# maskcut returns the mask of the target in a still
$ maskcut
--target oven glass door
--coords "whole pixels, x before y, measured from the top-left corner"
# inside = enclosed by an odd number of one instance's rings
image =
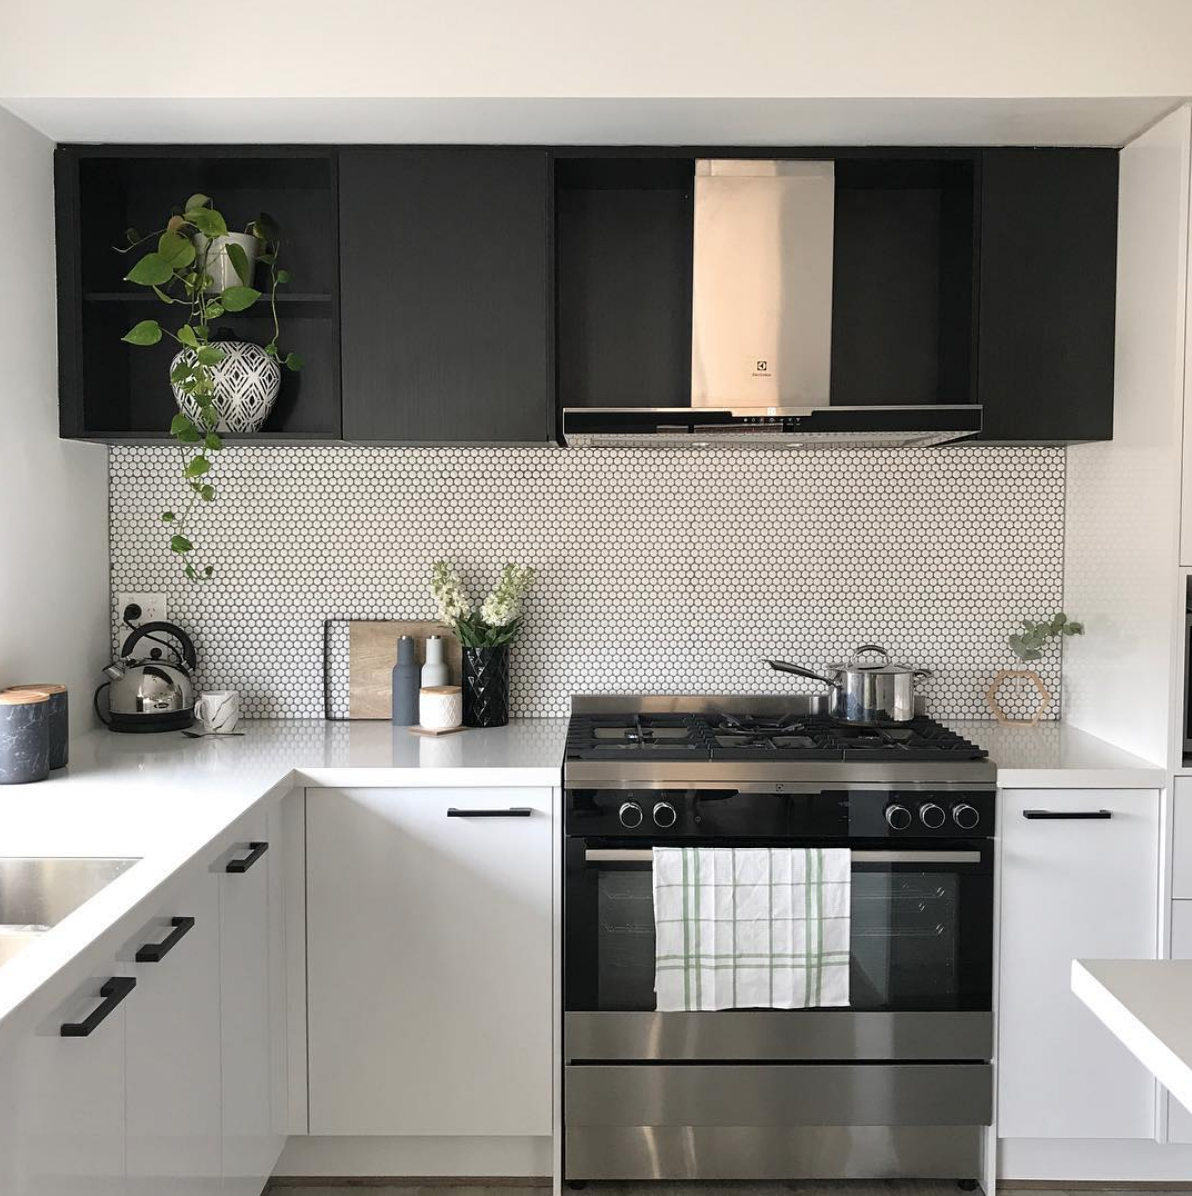
[[[918,845],[904,841],[853,850],[850,961],[851,1009],[879,1011],[987,1010],[991,1009],[993,892],[992,845],[987,842],[945,846],[937,841]],[[566,845],[565,942],[565,1001],[568,1011],[654,1011],[654,935],[651,855],[637,843],[569,839]]]

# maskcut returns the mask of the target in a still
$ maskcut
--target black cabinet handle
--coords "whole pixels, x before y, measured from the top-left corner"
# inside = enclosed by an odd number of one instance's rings
[[[480,809],[460,809],[452,807],[448,809],[447,816],[451,818],[493,818],[530,817],[533,812],[532,808],[524,807]]]
[[[159,963],[172,949],[195,925],[195,917],[179,916],[171,919],[172,930],[168,936],[160,942],[143,945],[135,954],[135,961],[141,963]]]
[[[1083,811],[1055,811],[1035,809],[1023,810],[1023,817],[1029,820],[1107,820],[1113,817],[1112,812],[1107,810]]]
[[[226,867],[226,873],[246,873],[265,853],[270,845],[266,842],[249,842],[250,852],[245,858],[230,861]]]
[[[112,977],[100,988],[100,995],[103,1000],[83,1021],[76,1023],[63,1023],[60,1028],[60,1037],[87,1037],[105,1020],[136,986],[136,979],[129,977]]]

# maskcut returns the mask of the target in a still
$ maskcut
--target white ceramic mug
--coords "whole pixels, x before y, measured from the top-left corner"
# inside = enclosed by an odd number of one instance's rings
[[[202,730],[207,733],[229,733],[236,729],[239,719],[239,695],[237,691],[204,691],[195,703],[194,715]]]

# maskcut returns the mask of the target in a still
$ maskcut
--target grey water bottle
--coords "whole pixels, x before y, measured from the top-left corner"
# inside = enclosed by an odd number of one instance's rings
[[[419,701],[420,675],[415,642],[412,637],[403,634],[398,641],[397,658],[392,674],[392,724],[403,726],[417,725],[419,718],[418,705]]]

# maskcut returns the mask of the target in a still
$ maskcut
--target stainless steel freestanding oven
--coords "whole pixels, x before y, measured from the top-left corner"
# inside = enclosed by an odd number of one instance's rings
[[[564,773],[564,1173],[566,1180],[942,1176],[971,1182],[980,1174],[983,1134],[992,1117],[992,992],[995,771],[980,749],[925,718],[889,729],[843,726],[817,714],[815,700],[784,698],[575,698]],[[654,989],[653,848],[659,845],[832,846],[851,851],[850,1005],[840,1009],[734,1009],[712,1012],[657,1012]]]

